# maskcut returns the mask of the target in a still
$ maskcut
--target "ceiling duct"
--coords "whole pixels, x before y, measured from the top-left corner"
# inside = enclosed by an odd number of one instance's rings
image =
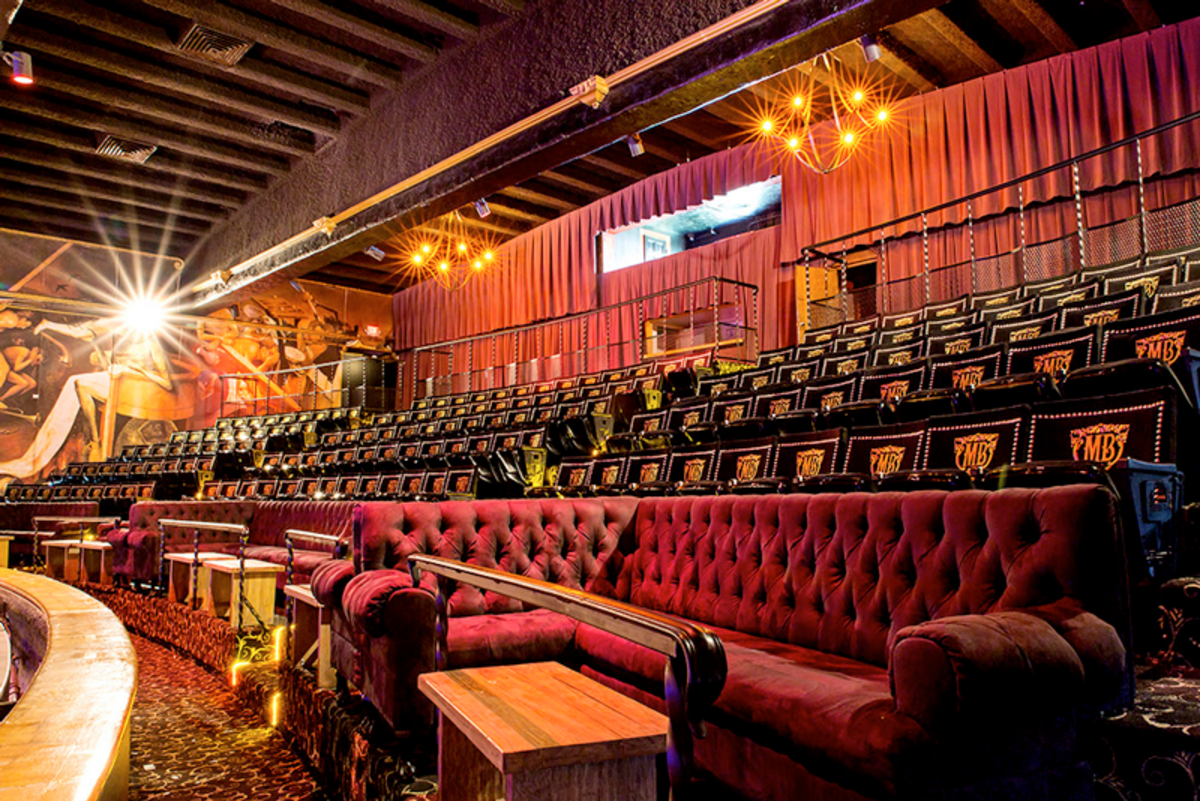
[[[142,164],[157,150],[157,146],[115,137],[107,134],[95,151],[99,155],[123,161]]]
[[[237,64],[246,54],[254,43],[193,22],[177,43],[179,50],[190,57],[218,64],[225,67],[231,67]]]

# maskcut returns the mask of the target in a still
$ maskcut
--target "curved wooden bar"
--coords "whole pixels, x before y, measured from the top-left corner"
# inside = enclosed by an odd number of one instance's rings
[[[0,607],[20,605],[40,612],[45,622],[45,652],[37,672],[17,704],[0,724],[0,799],[27,801],[121,801],[128,792],[130,719],[136,684],[136,656],[124,627],[104,605],[70,586],[39,576],[0,568]],[[11,631],[15,642],[22,633]]]

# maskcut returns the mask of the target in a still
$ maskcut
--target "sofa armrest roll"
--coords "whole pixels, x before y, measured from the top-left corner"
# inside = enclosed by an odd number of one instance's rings
[[[902,629],[897,635],[889,662],[890,680],[898,711],[913,717],[930,731],[954,727],[991,724],[1029,714],[1049,714],[1068,707],[1084,695],[1085,667],[1077,651],[1050,623],[1029,612],[1010,611],[994,613],[945,617]]]

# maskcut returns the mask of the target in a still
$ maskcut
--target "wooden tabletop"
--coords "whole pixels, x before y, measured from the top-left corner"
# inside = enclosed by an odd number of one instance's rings
[[[42,540],[40,544],[42,548],[55,547],[77,548],[97,550],[104,550],[112,548],[111,544],[103,540],[69,539],[54,539],[50,540]]]
[[[39,670],[22,698],[0,724],[0,799],[22,801],[50,801],[100,799],[111,772],[127,770],[127,752],[124,765],[120,763],[122,743],[127,747],[129,719],[136,685],[136,656],[125,629],[104,605],[78,590],[49,578],[0,568],[0,597],[12,592],[39,606],[49,620],[49,646]]]
[[[291,597],[303,603],[316,607],[322,606],[315,598],[311,590],[311,586],[307,584],[303,585],[287,584],[283,588],[286,596]]]
[[[205,566],[212,571],[237,573],[241,564],[238,558],[226,555],[224,558],[205,561]],[[248,558],[243,561],[246,572],[282,572],[286,570],[285,566],[270,562]]]
[[[417,681],[420,689],[499,771],[510,774],[566,765],[590,763],[656,754],[666,751],[668,718],[556,662],[474,668],[422,674]]]
[[[168,561],[173,561],[194,563],[195,561],[206,562],[216,560],[221,560],[236,559],[236,557],[231,557],[230,554],[221,552],[207,552],[201,551],[198,554],[187,550],[187,552],[168,552],[163,557]]]

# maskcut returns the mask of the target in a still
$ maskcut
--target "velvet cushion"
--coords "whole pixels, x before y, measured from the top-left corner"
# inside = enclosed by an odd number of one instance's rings
[[[356,575],[346,585],[341,596],[342,611],[351,627],[363,631],[370,636],[382,636],[385,632],[383,612],[392,595],[398,592],[413,589],[411,577],[407,572],[387,569],[370,571]]]
[[[258,502],[250,523],[250,542],[256,545],[285,547],[284,534],[289,528],[308,531],[349,539],[351,535],[351,521],[355,503],[350,501],[280,500]],[[332,550],[331,547],[305,542],[305,548],[319,550]]]
[[[541,608],[527,612],[454,618],[450,620],[448,635],[448,667],[452,668],[556,660],[563,656],[571,646],[578,623],[571,618]]]
[[[315,567],[311,576],[310,586],[316,600],[324,606],[332,608],[337,606],[341,603],[346,584],[354,577],[354,568],[352,563],[346,560],[329,560]]]

